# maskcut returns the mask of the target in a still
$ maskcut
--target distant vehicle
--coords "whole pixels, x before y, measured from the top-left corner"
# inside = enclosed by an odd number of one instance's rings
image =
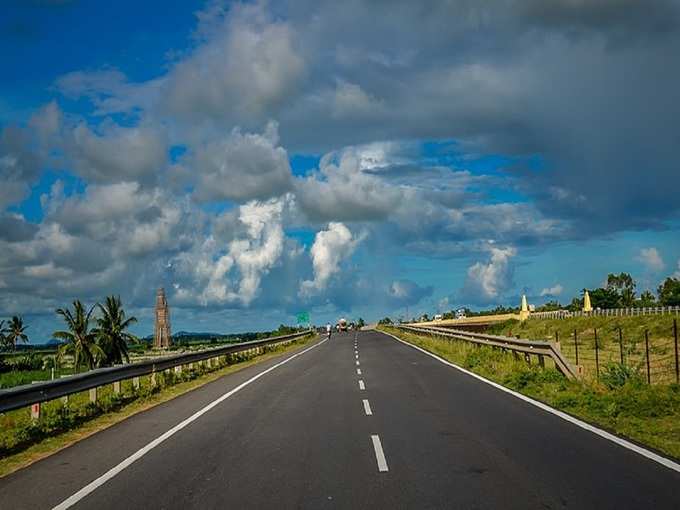
[[[464,309],[461,309],[457,310],[455,315],[456,319],[462,319],[466,318],[465,311]]]
[[[436,321],[440,321],[443,320],[443,315],[441,314],[437,314],[434,316],[434,320]]]
[[[346,319],[345,318],[341,318],[338,322],[338,330],[341,331],[347,331],[348,329],[348,324]]]

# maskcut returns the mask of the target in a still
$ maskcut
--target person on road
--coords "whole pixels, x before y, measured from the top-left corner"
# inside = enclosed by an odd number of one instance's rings
[[[329,339],[331,338],[332,328],[331,324],[329,323],[328,322],[326,326],[327,338]]]

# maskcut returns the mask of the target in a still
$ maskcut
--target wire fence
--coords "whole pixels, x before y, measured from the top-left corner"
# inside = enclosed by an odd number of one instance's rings
[[[589,312],[577,311],[560,310],[540,312],[531,312],[528,318],[543,319],[558,319],[578,317],[591,317],[595,316],[610,317],[636,316],[655,315],[680,315],[680,306],[663,306],[659,307],[633,307],[610,309],[595,309]]]
[[[678,319],[674,318],[669,323],[667,334],[661,334],[657,331],[656,336],[648,329],[633,333],[627,332],[621,327],[606,330],[595,328],[580,330],[574,329],[570,335],[566,336],[558,331],[554,332],[553,340],[559,343],[561,351],[570,363],[577,367],[582,376],[599,379],[604,370],[613,363],[633,369],[649,384],[680,383],[680,365],[678,339]]]

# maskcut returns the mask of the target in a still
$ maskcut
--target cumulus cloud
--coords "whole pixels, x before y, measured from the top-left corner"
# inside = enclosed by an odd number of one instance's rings
[[[155,178],[156,173],[163,169],[167,162],[167,146],[162,136],[157,130],[146,127],[138,127],[126,128],[110,124],[105,125],[99,134],[95,133],[84,124],[80,124],[72,132],[72,138],[68,146],[75,169],[79,175],[93,182],[100,183],[130,181],[148,182]]]
[[[489,248],[490,256],[488,262],[477,262],[468,268],[465,283],[460,295],[476,304],[487,304],[495,302],[501,297],[503,293],[511,288],[513,284],[514,267],[511,260],[517,253],[513,247],[503,248],[492,246]]]
[[[433,286],[422,287],[412,281],[403,279],[399,279],[392,282],[389,287],[388,291],[389,301],[390,305],[395,308],[399,308],[408,305],[412,305],[420,301],[424,298],[433,294]]]
[[[304,72],[304,61],[297,51],[295,41],[295,31],[286,21],[274,21],[262,4],[235,4],[227,11],[212,11],[209,34],[190,56],[174,65],[163,87],[163,104],[179,116],[191,118],[229,119],[248,122],[265,115],[270,115],[294,89]]]
[[[658,251],[655,247],[650,247],[641,249],[639,253],[634,259],[641,262],[646,269],[653,272],[658,272],[664,269],[665,264],[661,256]]]
[[[300,286],[300,295],[309,296],[324,289],[333,275],[339,272],[341,262],[352,254],[364,236],[354,236],[350,230],[342,223],[336,222],[330,222],[327,230],[319,231],[316,235],[315,240],[310,251],[313,265],[314,279],[303,281]]]
[[[289,190],[292,184],[292,178],[287,152],[278,145],[277,123],[270,121],[263,134],[243,134],[236,128],[226,139],[212,142],[197,149],[195,154],[188,164],[196,175],[198,181],[195,193],[196,199],[202,201],[230,200],[243,201],[255,199],[261,200],[284,194]]]
[[[542,289],[540,293],[540,297],[547,296],[556,297],[562,294],[563,290],[564,290],[562,284],[558,284],[554,285],[554,286]]]
[[[192,251],[178,255],[173,263],[177,266],[178,275],[190,283],[188,287],[177,282],[175,289],[178,297],[181,301],[189,304],[197,301],[204,306],[217,304],[234,303],[248,305],[257,297],[262,277],[267,274],[278,262],[282,254],[285,237],[282,225],[283,200],[273,199],[265,202],[251,201],[239,207],[238,219],[245,229],[244,236],[233,239],[225,249],[214,237],[210,236]],[[199,283],[197,292],[195,280]]]

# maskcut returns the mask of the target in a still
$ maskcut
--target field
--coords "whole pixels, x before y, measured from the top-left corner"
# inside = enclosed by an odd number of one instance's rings
[[[603,428],[641,443],[680,460],[680,386],[676,384],[647,385],[641,378],[630,372],[623,373],[614,368],[603,368],[600,381],[569,381],[552,367],[542,368],[514,358],[510,353],[484,346],[477,347],[468,342],[423,336],[403,332],[395,328],[380,328],[480,375]]]
[[[612,363],[622,363],[638,373],[647,381],[647,359],[649,359],[649,382],[653,384],[677,382],[675,363],[676,358],[673,322],[676,317],[669,315],[651,315],[632,317],[582,317],[562,319],[530,319],[523,322],[512,320],[491,326],[487,333],[512,336],[534,340],[559,340],[562,351],[572,364],[582,366],[586,379],[597,379],[598,371]],[[597,353],[595,347],[595,337],[597,331]]]

